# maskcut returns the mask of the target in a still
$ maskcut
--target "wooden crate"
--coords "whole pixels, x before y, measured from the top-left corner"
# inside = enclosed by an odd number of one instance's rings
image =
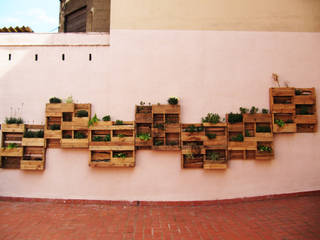
[[[45,168],[45,162],[46,150],[42,147],[27,146],[23,148],[23,157],[21,161],[20,168],[23,170],[44,170]]]
[[[294,116],[291,114],[273,114],[272,119],[273,117],[273,125],[272,130],[273,128],[273,133],[293,133],[297,132],[297,127],[295,122],[289,123],[285,123],[285,125],[281,127],[276,124],[275,121],[276,119],[280,119],[284,121],[284,122],[288,121],[285,119],[292,119],[293,122]]]
[[[7,157],[22,157],[23,155],[23,148],[21,147],[16,147],[11,149],[2,147],[1,149],[0,156]]]
[[[138,123],[151,123],[153,122],[152,111],[152,106],[135,106],[135,122]]]
[[[47,139],[61,139],[62,137],[62,131],[60,130],[45,130],[44,133],[44,138]]]
[[[161,105],[152,105],[152,113],[155,114],[160,113],[164,114],[166,113],[171,114],[169,113],[176,114],[180,114],[180,105],[168,105],[170,104],[163,105],[159,104]]]
[[[152,136],[152,120],[151,123],[135,123],[135,143],[136,149],[152,149],[153,140]],[[139,137],[140,134],[148,134],[150,135],[150,139],[148,140],[144,140]]]
[[[88,138],[82,139],[63,139],[62,137],[61,142],[61,148],[88,148],[89,144],[89,142]]]
[[[208,170],[212,170],[217,169],[217,170],[222,169],[220,170],[227,169],[227,167],[228,151],[225,149],[206,149],[206,151],[204,163],[203,168]],[[219,159],[215,160],[211,160],[209,157],[210,153],[215,153],[219,154]]]
[[[130,150],[122,148],[122,150],[91,150],[90,153],[90,157],[89,166],[94,167],[135,167],[135,154],[134,150]],[[119,152],[122,152],[127,154],[127,156],[125,157],[116,157],[115,154]]]
[[[205,130],[203,125],[199,123],[191,123],[187,124],[181,124],[181,141],[204,141],[205,139]],[[192,126],[196,128],[202,127],[203,128],[202,131],[198,132],[199,131],[189,132],[185,131]]]
[[[1,159],[0,164],[1,164],[1,168],[8,169],[20,169],[20,167],[21,157],[15,157],[5,156],[1,156],[0,159]]]
[[[2,124],[1,127],[1,131],[4,133],[23,133],[25,130],[25,125],[23,124]]]
[[[316,99],[315,88],[295,88],[295,91],[299,91],[302,93],[299,95],[295,94],[294,99],[294,104],[299,104],[303,105],[306,104],[311,105],[316,104]]]
[[[270,142],[265,141],[261,142],[258,142],[257,145],[256,156],[256,160],[270,160],[274,159],[274,153],[273,142]],[[268,146],[272,148],[272,151],[270,152],[262,152],[258,150],[258,146],[261,145],[263,145]]]
[[[295,106],[294,102],[295,90],[294,88],[270,88],[269,91],[270,107],[271,113],[294,113],[295,111]]]
[[[215,124],[209,123],[203,123],[203,125],[205,129],[205,135],[204,146],[207,147],[214,146],[218,146],[227,147],[228,139],[227,123],[219,123]],[[216,136],[215,138],[211,139],[208,137],[208,134],[215,134]]]
[[[45,148],[46,146],[46,142],[44,138],[27,138],[23,137],[22,140],[22,146],[37,146]],[[25,126],[25,130],[28,131],[44,131],[44,125],[34,125],[26,124]]]

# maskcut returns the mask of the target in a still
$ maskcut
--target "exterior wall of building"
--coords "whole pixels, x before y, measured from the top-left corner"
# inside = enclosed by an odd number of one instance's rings
[[[294,32],[320,32],[320,0],[314,0],[240,0],[174,0],[112,0],[111,29],[161,29],[184,30],[229,30],[252,31],[271,31]]]
[[[239,106],[269,108],[268,89],[273,86],[271,72],[279,73],[281,83],[288,80],[291,87],[316,87],[316,93],[319,98],[319,85],[320,33],[310,33],[250,32],[149,30],[111,30],[111,46],[97,36],[77,34],[64,45],[62,39],[55,39],[56,35],[31,35],[43,39],[37,44],[22,44],[31,40],[29,34],[19,34],[19,44],[12,44],[9,36],[0,38],[0,117],[1,122],[10,114],[11,109],[19,109],[23,103],[22,115],[27,122],[44,123],[45,104],[51,96],[64,97],[71,95],[77,102],[92,103],[92,112],[101,117],[106,114],[111,114],[112,119],[134,120],[134,105],[142,101],[156,103],[165,103],[168,96],[177,96],[181,97],[182,123],[200,122],[201,117],[210,112],[222,114],[238,111]],[[181,169],[179,152],[138,151],[136,156],[137,166],[133,169],[92,169],[88,167],[88,150],[76,150],[48,149],[45,172],[28,172],[20,170],[0,169],[0,196],[6,196],[119,200],[211,200],[316,190],[320,188],[320,155],[318,148],[320,141],[320,132],[276,135],[274,144],[275,159],[271,161],[233,160],[229,162],[229,168],[225,171],[206,171],[202,169]],[[12,60],[8,61],[8,53],[12,53]],[[65,61],[61,60],[61,53],[65,53]],[[38,61],[34,61],[34,54],[38,54]],[[92,62],[87,56],[92,53]]]

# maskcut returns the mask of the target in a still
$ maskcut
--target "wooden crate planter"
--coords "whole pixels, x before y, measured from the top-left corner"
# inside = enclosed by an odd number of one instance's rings
[[[60,143],[62,136],[61,125],[62,117],[62,113],[58,116],[47,115],[47,111],[46,114],[46,121],[44,131],[44,135],[46,147],[51,148],[60,148],[61,146],[61,141]],[[60,129],[56,130],[51,130],[51,126],[53,126],[54,125],[59,125],[60,127]],[[54,105],[56,104],[51,104]]]
[[[44,138],[38,138],[30,137],[32,138],[23,137],[22,140],[22,146],[25,147],[40,147],[44,148],[46,147],[45,140]],[[28,131],[33,132],[44,131],[44,125],[31,125],[27,124],[29,125],[25,125],[25,130]]]
[[[256,156],[256,160],[272,160],[274,157],[274,155],[273,142],[258,142],[257,145]],[[260,144],[261,145],[267,146],[272,148],[273,149],[269,152],[265,151],[260,151],[259,148]]]
[[[205,135],[204,146],[207,147],[214,146],[218,146],[222,147],[227,148],[228,139],[227,136],[228,136],[227,125],[226,123],[219,123],[215,124],[209,123],[203,123],[203,125],[205,129]],[[211,140],[210,138],[209,136],[211,136]],[[215,136],[215,137],[212,136],[216,135]]]
[[[153,144],[152,135],[152,123],[136,123],[135,134],[135,143],[136,149],[152,149],[152,142]],[[148,134],[150,137],[150,139],[143,139],[143,135],[143,134],[147,136]],[[142,134],[142,137],[139,136],[141,136]]]
[[[23,133],[25,130],[25,125],[23,124],[2,124],[1,127],[2,132],[5,133],[5,132],[10,133],[8,132],[13,133]]]
[[[181,124],[181,141],[204,141],[205,139],[205,130],[203,125],[198,123],[193,123],[195,124]],[[198,129],[202,131],[200,131],[196,130]]]
[[[269,91],[270,107],[271,113],[294,113],[295,111],[295,106],[294,102],[295,90],[294,88],[270,88]]]
[[[23,149],[22,147],[18,147],[12,148],[11,149],[2,147],[1,150],[0,155],[3,157],[22,157],[23,155]]]
[[[308,104],[306,105],[311,105],[316,104],[316,99],[315,88],[295,88],[294,104],[296,105],[298,104],[303,105]],[[299,91],[299,95],[298,93]]]
[[[293,133],[297,132],[297,127],[295,121],[294,123],[294,118],[293,114],[273,114],[272,119],[273,117],[273,124],[272,129],[273,127],[273,133]],[[276,121],[276,119],[282,120],[286,123],[282,127],[275,123]],[[290,119],[290,123],[289,121]]]
[[[45,168],[45,154],[46,152],[44,148],[42,147],[38,147],[30,146],[32,147],[27,146],[29,147],[24,147],[23,152],[23,157],[20,164],[20,168],[23,170],[44,170]]]
[[[152,113],[152,106],[136,106],[135,109],[135,122],[138,123],[148,123],[152,124],[153,120]]]
[[[152,105],[152,110],[153,114],[166,114],[164,113],[171,114],[180,114],[180,105],[171,105],[167,104],[169,105]]]
[[[209,170],[220,169],[222,170],[227,168],[227,158],[228,160],[227,153],[228,153],[226,149],[206,149],[205,158],[203,168]],[[212,154],[216,154],[219,156],[218,159],[211,159],[210,155]]]
[[[203,168],[204,160],[204,155],[202,154],[197,155],[185,154],[181,154],[181,167],[185,169]]]

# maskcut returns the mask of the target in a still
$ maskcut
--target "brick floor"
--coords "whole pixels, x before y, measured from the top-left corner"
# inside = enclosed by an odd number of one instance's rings
[[[82,204],[67,204],[43,202],[39,203],[31,202],[10,202],[0,201],[0,239],[23,240],[68,239],[66,240],[101,239],[121,240],[128,239],[145,239],[178,240],[213,239],[262,240],[269,239],[292,240],[307,240],[320,239],[320,196],[306,196],[304,197],[294,197],[283,199],[247,202],[218,204],[207,206],[190,206],[184,207],[174,206],[170,207],[162,206],[125,206]]]

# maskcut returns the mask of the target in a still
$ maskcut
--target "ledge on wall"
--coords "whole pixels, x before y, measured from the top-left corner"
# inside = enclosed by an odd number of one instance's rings
[[[17,47],[32,46],[109,46],[109,33],[1,33],[0,42],[0,46],[8,46],[12,47],[13,46]]]

